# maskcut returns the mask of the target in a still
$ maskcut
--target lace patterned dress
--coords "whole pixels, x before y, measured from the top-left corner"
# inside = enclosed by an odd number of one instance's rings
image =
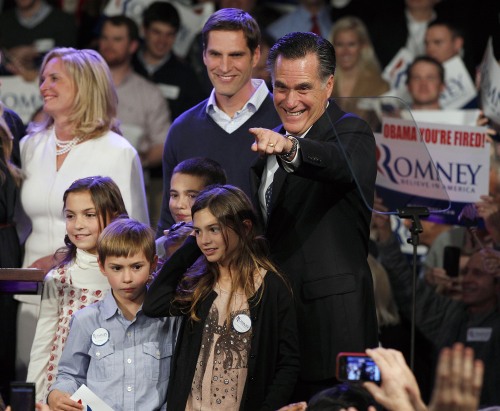
[[[234,318],[242,313],[250,318],[250,312],[248,308],[248,303],[244,295],[235,293],[231,306],[230,313],[226,312],[229,293],[217,288],[218,296],[213,303],[205,323],[202,339],[202,343],[192,384],[191,392],[186,405],[186,411],[231,410],[239,409],[246,381],[248,357],[251,347],[252,329],[237,331],[233,325]],[[229,324],[226,320],[229,313]]]

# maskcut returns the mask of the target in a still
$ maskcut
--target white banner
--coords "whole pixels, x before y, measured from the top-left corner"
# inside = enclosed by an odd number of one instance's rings
[[[429,123],[418,123],[420,137],[412,121],[384,117],[382,133],[376,135],[378,167],[377,186],[396,192],[434,199],[446,199],[443,186],[452,202],[471,203],[478,201],[481,195],[488,195],[490,146],[483,127],[458,126]]]
[[[477,109],[448,109],[446,110],[415,110],[411,111],[413,118],[417,124],[423,122],[444,124],[459,125],[476,126],[480,111]]]
[[[24,81],[21,76],[1,76],[0,79],[1,84],[0,91],[0,99],[6,107],[10,108],[18,114],[25,124],[29,122],[33,114],[43,105],[43,101],[39,91],[38,81],[28,82]]]
[[[439,101],[441,109],[458,109],[463,107],[477,96],[477,92],[474,84],[460,56],[457,55],[443,63],[445,71],[445,90],[441,93]]]
[[[486,50],[482,65],[481,74],[481,83],[480,87],[481,91],[481,106],[484,114],[499,127],[494,127],[500,129],[500,66],[496,60],[493,51],[492,40],[490,37]]]
[[[408,92],[406,83],[407,75],[407,69],[414,59],[415,57],[409,50],[403,47],[397,53],[383,71],[382,76],[390,85],[390,90],[383,95],[394,96],[400,98],[409,103],[411,103],[411,98]]]

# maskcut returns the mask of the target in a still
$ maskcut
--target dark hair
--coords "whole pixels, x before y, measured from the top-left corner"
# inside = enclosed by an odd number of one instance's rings
[[[72,193],[89,192],[94,205],[99,223],[99,230],[102,231],[111,221],[119,216],[127,216],[125,205],[119,188],[113,180],[108,177],[94,176],[84,178],[74,181],[68,189],[64,192],[63,199],[64,208],[65,210],[67,197]],[[69,263],[76,257],[76,246],[72,243],[67,234],[64,239],[66,246],[56,251],[56,254],[63,253],[64,257],[58,266],[60,267]]]
[[[103,230],[98,239],[97,244],[97,251],[99,259],[101,265],[104,265],[106,258],[110,256],[117,257],[125,257],[132,256],[138,253],[143,252],[148,262],[153,262],[156,255],[155,234],[151,227],[133,219],[127,218],[119,218],[112,222]]]
[[[153,22],[159,22],[167,24],[171,26],[178,32],[180,25],[180,17],[178,12],[176,8],[171,4],[167,2],[160,1],[156,1],[151,4],[144,10],[143,15],[143,27],[148,28]]]
[[[124,15],[117,15],[115,16],[107,17],[104,21],[101,28],[101,35],[105,24],[109,22],[112,26],[126,26],[128,34],[129,40],[136,41],[140,40],[138,27],[134,20]]]
[[[432,27],[442,26],[448,29],[451,33],[453,39],[454,39],[458,37],[464,38],[462,30],[449,21],[443,19],[437,18],[429,23],[427,26],[426,30],[427,30]]]
[[[197,212],[206,209],[216,218],[222,230],[226,245],[228,244],[227,235],[227,230],[232,230],[239,239],[232,259],[229,263],[232,284],[230,297],[228,301],[228,313],[230,309],[230,303],[237,289],[243,290],[247,300],[254,296],[258,287],[260,292],[255,301],[260,301],[264,287],[264,282],[259,288],[255,280],[255,272],[257,268],[262,268],[268,271],[274,272],[282,278],[274,264],[270,261],[267,242],[264,237],[257,235],[257,217],[249,199],[241,189],[230,185],[214,186],[201,192],[194,202],[191,211],[194,219]],[[185,275],[179,284],[174,301],[195,321],[199,320],[196,313],[197,307],[213,289],[219,276],[219,269],[217,263],[210,263],[205,256],[201,256]]]
[[[319,77],[322,81],[326,81],[335,72],[336,62],[335,51],[333,45],[327,40],[313,33],[307,32],[294,32],[286,35],[279,39],[270,50],[267,63],[269,70],[273,74],[277,58],[281,56],[286,59],[295,60],[303,58],[311,53],[317,56],[319,64]]]
[[[209,158],[203,157],[194,157],[180,162],[173,170],[172,175],[179,173],[198,177],[204,180],[203,186],[206,187],[217,184],[222,185],[226,184],[227,179],[225,171],[219,163]]]
[[[419,56],[414,59],[412,63],[408,66],[407,71],[406,85],[410,80],[412,70],[416,64],[423,62],[428,63],[434,65],[438,69],[438,73],[441,83],[443,83],[444,85],[445,79],[445,73],[443,65],[437,60],[434,58],[429,56],[423,55],[424,56]]]
[[[322,391],[314,395],[310,400],[307,407],[307,411],[338,411],[350,407],[354,407],[359,411],[367,411],[369,406],[377,406],[377,403],[370,393],[361,385],[357,383],[342,383],[330,388]]]
[[[23,174],[21,170],[12,160],[12,154],[14,147],[14,137],[9,127],[9,122],[15,127],[15,122],[14,113],[5,109],[1,101],[0,102],[0,182],[3,186],[7,178],[7,174],[11,176],[18,188],[21,184]],[[7,117],[10,120],[7,123]],[[16,130],[19,131],[16,126]]]
[[[241,9],[231,8],[225,8],[219,10],[211,15],[205,24],[202,30],[203,49],[205,52],[208,44],[208,38],[210,31],[243,31],[248,47],[253,55],[254,52],[260,44],[261,36],[259,27],[256,21],[247,13]]]

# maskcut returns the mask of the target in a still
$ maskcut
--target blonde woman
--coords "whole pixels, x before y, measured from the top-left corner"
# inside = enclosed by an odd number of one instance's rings
[[[100,175],[112,178],[119,187],[128,213],[131,217],[148,224],[148,217],[141,164],[136,150],[120,135],[116,115],[117,99],[108,66],[100,55],[92,50],[78,50],[71,48],[57,48],[47,53],[42,64],[40,74],[40,91],[42,95],[44,116],[41,122],[30,125],[27,136],[21,140],[21,151],[22,167],[25,177],[21,193],[21,203],[30,222],[30,233],[26,240],[23,266],[40,268],[48,271],[55,263],[53,256],[55,251],[64,245],[65,223],[62,211],[64,192],[75,180],[89,176]],[[24,360],[17,365],[24,368],[27,364],[38,312],[39,297],[25,296],[19,300],[36,304],[23,320],[23,331],[27,332],[26,336],[18,336],[18,355]],[[20,316],[28,308],[21,305]]]
[[[367,97],[378,96],[389,90],[389,84],[382,79],[380,67],[376,56],[365,24],[357,17],[347,16],[336,21],[331,34],[331,41],[334,46],[336,55],[336,61],[335,84],[332,97]],[[341,107],[346,111],[355,111],[355,98]]]

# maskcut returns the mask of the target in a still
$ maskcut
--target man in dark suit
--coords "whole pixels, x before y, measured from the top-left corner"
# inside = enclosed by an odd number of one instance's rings
[[[336,356],[341,351],[359,352],[377,345],[377,325],[371,276],[367,261],[369,230],[376,172],[375,145],[373,134],[366,123],[354,115],[342,112],[334,102],[329,100],[334,84],[335,54],[333,47],[328,41],[312,33],[292,33],[281,38],[270,51],[268,64],[271,69],[274,91],[274,104],[283,124],[274,131],[262,128],[251,128],[256,140],[252,148],[263,156],[252,168],[255,198],[261,209],[273,257],[292,284],[298,312],[301,364],[301,375],[294,399],[306,400],[315,392],[334,383]]]

